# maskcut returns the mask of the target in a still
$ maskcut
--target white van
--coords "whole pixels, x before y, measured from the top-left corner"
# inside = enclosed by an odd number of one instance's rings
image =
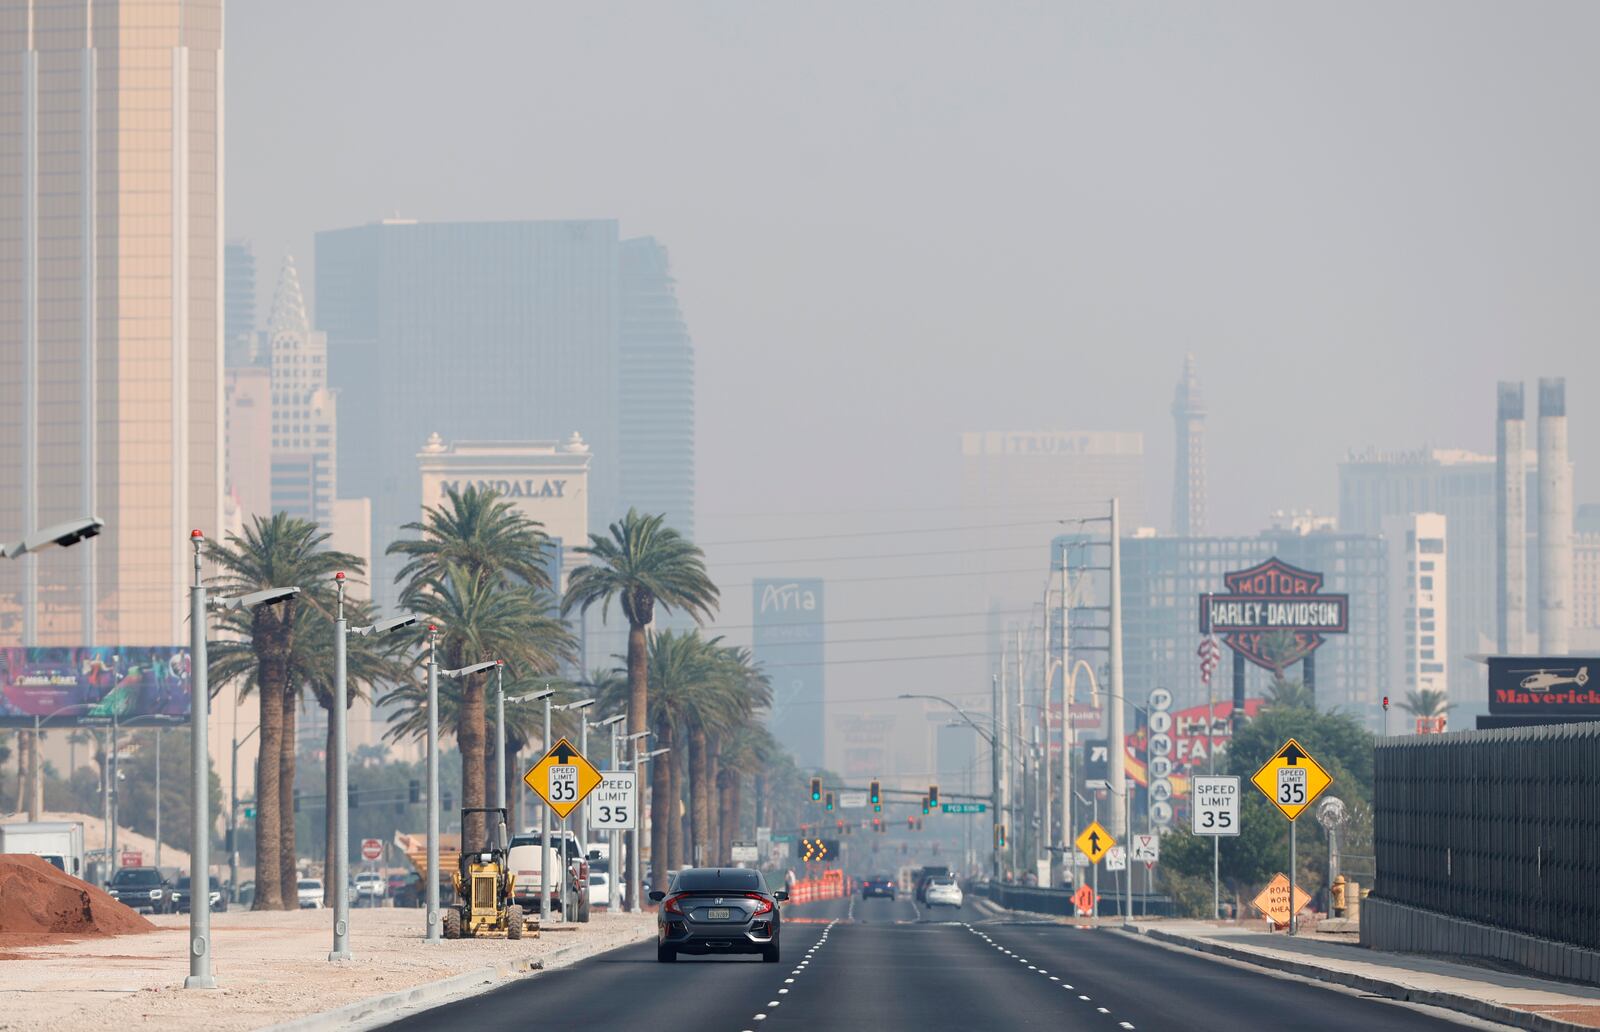
[[[570,830],[564,833],[564,863],[561,855],[562,831],[554,830],[552,836],[550,900],[549,906],[552,913],[559,913],[563,874],[572,873],[573,898],[565,919],[573,921],[588,921],[590,913],[589,871],[586,845]],[[515,835],[511,839],[507,866],[514,877],[513,890],[514,901],[531,917],[537,914],[540,894],[540,860],[542,840],[536,827]]]

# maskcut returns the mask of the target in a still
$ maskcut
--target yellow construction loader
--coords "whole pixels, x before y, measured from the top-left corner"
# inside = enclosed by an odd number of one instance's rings
[[[463,808],[461,828],[466,829],[469,814],[486,814],[483,849],[469,849],[465,837],[453,880],[456,896],[456,904],[444,909],[442,916],[443,936],[449,939],[468,937],[502,937],[521,940],[527,927],[521,907],[513,902],[513,876],[507,868],[507,811],[503,808]],[[534,919],[530,927],[534,938],[539,934],[538,921]]]

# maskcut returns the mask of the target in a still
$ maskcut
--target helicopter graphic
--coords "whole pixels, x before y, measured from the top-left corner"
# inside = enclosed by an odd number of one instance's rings
[[[1550,692],[1558,686],[1570,684],[1582,687],[1589,681],[1588,667],[1579,667],[1574,676],[1562,676],[1560,672],[1541,669],[1520,681],[1520,688],[1534,692]]]

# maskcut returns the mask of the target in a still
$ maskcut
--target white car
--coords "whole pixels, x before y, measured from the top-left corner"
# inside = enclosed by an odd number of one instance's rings
[[[591,907],[603,907],[609,909],[611,897],[611,884],[609,871],[595,871],[592,867],[589,877],[589,898]]]
[[[926,901],[930,906],[941,905],[947,905],[959,908],[963,908],[964,900],[962,891],[954,879],[936,879],[929,882],[925,891]]]
[[[298,904],[301,909],[319,909],[323,907],[324,889],[323,883],[320,879],[312,878],[299,878],[297,885]]]
[[[375,872],[363,872],[355,876],[355,886],[357,898],[371,901],[375,904],[386,896],[387,886],[386,879],[382,875]]]

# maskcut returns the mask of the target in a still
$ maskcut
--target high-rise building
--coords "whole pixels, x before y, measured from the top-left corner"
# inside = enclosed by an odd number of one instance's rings
[[[1496,478],[1497,524],[1497,590],[1496,623],[1498,651],[1502,654],[1517,654],[1523,651],[1527,625],[1527,500],[1526,439],[1524,389],[1523,383],[1501,382],[1498,386]]]
[[[618,329],[621,291],[617,224],[609,220],[443,223],[385,222],[319,233],[316,240],[316,326],[328,334],[330,385],[338,391],[341,421],[338,445],[341,492],[373,499],[374,583],[382,606],[393,604],[396,561],[384,552],[422,507],[415,467],[419,428],[452,440],[506,441],[561,440],[579,431],[595,451],[590,478],[590,523],[601,525],[618,513]]]
[[[1172,410],[1175,432],[1172,532],[1175,536],[1200,536],[1205,533],[1206,517],[1206,459],[1204,429],[1206,412],[1198,381],[1194,355],[1186,355],[1182,378],[1176,387]]]
[[[286,257],[281,268],[268,326],[265,351],[271,367],[272,419],[271,510],[331,526],[337,489],[337,394],[328,387],[327,336],[310,328],[293,258]]]
[[[1600,505],[1586,504],[1578,507],[1574,522],[1573,543],[1573,650],[1589,654],[1600,646]]]
[[[665,513],[669,525],[691,539],[694,535],[695,378],[693,344],[678,303],[666,247],[646,236],[621,242],[621,315],[618,390],[620,505],[649,513]]]
[[[1450,573],[1445,603],[1448,610],[1447,679],[1465,708],[1487,696],[1470,688],[1484,685],[1485,668],[1467,657],[1495,651],[1499,636],[1499,538],[1503,531],[1497,457],[1460,450],[1425,449],[1411,452],[1367,452],[1351,456],[1340,465],[1340,530],[1347,533],[1382,534],[1387,518],[1428,512],[1444,515],[1448,528],[1446,558]],[[1525,452],[1523,460],[1527,478],[1523,497],[1530,500],[1536,495],[1537,457]],[[1457,722],[1471,718],[1464,708],[1452,714]]]
[[[1388,690],[1398,698],[1409,692],[1432,691],[1450,694],[1446,658],[1450,612],[1446,602],[1448,594],[1448,520],[1438,513],[1421,513],[1404,516],[1391,516],[1385,522],[1385,538],[1388,549],[1390,673]]]
[[[1565,405],[1565,383],[1563,378],[1542,378],[1539,382],[1538,449],[1539,474],[1538,485],[1539,652],[1543,655],[1560,656],[1569,653],[1572,610],[1573,475],[1568,455],[1568,432]]]
[[[0,0],[0,287],[0,525],[10,537],[93,512],[107,522],[98,540],[46,561],[0,563],[0,632],[37,644],[171,645],[186,638],[191,528],[219,531],[222,494],[222,0]]]
[[[227,503],[237,512],[240,525],[246,525],[252,517],[266,517],[272,513],[272,372],[269,366],[255,364],[228,368],[225,372],[225,466]]]
[[[230,239],[225,246],[224,314],[224,346],[225,366],[232,368],[253,363],[256,357],[257,305],[256,259],[250,241]]]
[[[753,656],[771,679],[772,695],[769,723],[774,738],[793,755],[800,767],[818,767],[834,759],[829,752],[824,715],[825,691],[823,581],[818,579],[762,579],[753,581]],[[886,746],[874,736],[871,747],[878,750]],[[867,757],[852,752],[853,761],[867,762]]]

